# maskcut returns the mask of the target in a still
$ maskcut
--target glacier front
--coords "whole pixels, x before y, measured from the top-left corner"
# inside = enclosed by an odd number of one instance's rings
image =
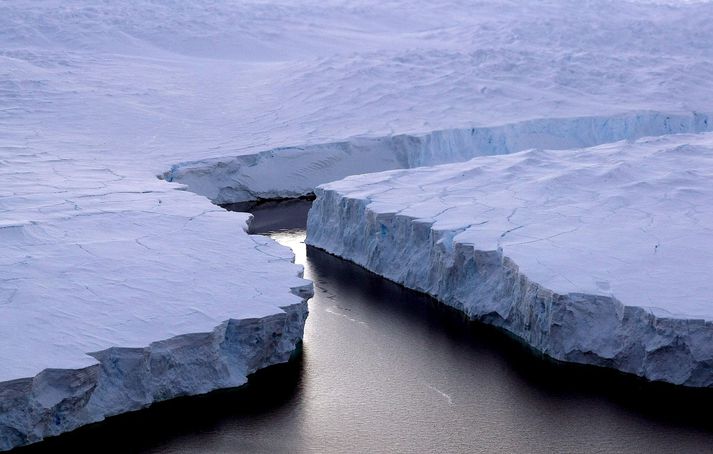
[[[713,205],[713,133],[694,135],[673,135],[575,150],[530,150],[504,156],[476,158],[463,163],[354,176],[316,188],[317,198],[309,214],[307,242],[408,287],[426,293],[476,319],[503,328],[555,360],[609,367],[654,380],[696,387],[713,387]]]

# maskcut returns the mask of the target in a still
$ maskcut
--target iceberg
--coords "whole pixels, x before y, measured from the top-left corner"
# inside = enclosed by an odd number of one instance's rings
[[[649,379],[696,387],[713,387],[713,243],[710,238],[713,227],[713,133],[694,135],[674,135],[573,150],[531,150],[495,157],[481,157],[462,163],[353,176],[317,187],[317,198],[308,216],[307,243],[349,260],[391,280],[430,295],[475,320],[498,326],[555,360],[608,367]]]

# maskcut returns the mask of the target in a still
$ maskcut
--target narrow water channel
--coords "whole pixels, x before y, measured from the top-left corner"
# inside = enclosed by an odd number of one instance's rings
[[[713,421],[706,414],[713,402],[710,393],[650,384],[600,369],[563,366],[541,359],[517,342],[486,326],[465,321],[459,314],[423,296],[404,289],[343,260],[304,245],[304,225],[310,201],[266,204],[253,208],[255,233],[267,234],[295,251],[297,261],[305,266],[305,276],[316,283],[301,356],[292,363],[257,374],[246,389],[226,391],[157,405],[146,411],[120,417],[38,447],[42,449],[113,449],[125,452],[176,453],[291,452],[432,452],[543,453],[611,452],[652,453],[713,452]]]

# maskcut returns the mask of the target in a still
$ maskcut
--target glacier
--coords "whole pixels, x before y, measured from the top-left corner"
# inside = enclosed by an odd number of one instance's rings
[[[0,5],[0,123],[5,131],[20,131],[37,149],[102,159],[109,167],[131,161],[137,171],[179,182],[221,204],[260,198],[288,197],[309,192],[317,185],[352,174],[469,159],[476,155],[520,151],[529,147],[570,148],[669,133],[711,130],[699,120],[711,115],[713,56],[713,7],[710,2],[660,2],[547,0],[534,5],[508,1],[378,2],[371,0],[353,4],[341,1],[267,2],[229,2],[201,0],[177,8],[174,2],[137,0],[98,6],[87,0],[45,2],[19,1]]]
[[[307,243],[354,262],[389,279],[429,295],[475,319],[505,329],[537,351],[561,361],[609,367],[649,379],[696,387],[713,387],[713,279],[713,244],[709,238],[713,230],[713,133],[694,135],[674,135],[573,150],[529,150],[509,155],[477,158],[467,162],[354,176],[320,186],[308,220]]]
[[[323,12],[314,18],[330,45],[357,38],[350,33],[366,32],[362,39],[344,46],[347,51],[299,59],[260,75],[269,81],[250,87],[256,95],[240,98],[240,102],[259,103],[259,115],[235,118],[234,128],[244,137],[223,142],[209,156],[179,160],[156,172],[169,181],[179,182],[219,204],[300,196],[311,193],[317,185],[355,174],[467,160],[475,156],[507,153],[532,148],[574,148],[648,136],[711,130],[710,107],[713,32],[707,24],[713,19],[711,2],[564,1],[538,2],[536,6],[519,2],[398,2],[385,5],[368,2],[352,8],[328,1]]]
[[[5,340],[0,348],[0,450],[30,443],[118,413],[141,408],[155,401],[243,383],[249,372],[287,359],[300,340],[310,288],[286,249],[245,232],[249,217],[226,212],[211,204],[308,194],[321,184],[353,174],[469,160],[474,157],[515,153],[534,147],[565,150],[645,137],[711,131],[713,79],[713,6],[710,2],[545,0],[536,4],[508,1],[341,1],[255,2],[144,0],[99,3],[89,0],[0,2],[0,330]]]

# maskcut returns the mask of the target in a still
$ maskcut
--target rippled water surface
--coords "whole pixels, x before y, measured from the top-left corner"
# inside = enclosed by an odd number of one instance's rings
[[[305,264],[305,275],[316,283],[301,356],[290,365],[275,367],[252,378],[249,387],[167,403],[68,435],[38,446],[42,451],[60,449],[159,453],[302,452],[564,452],[713,452],[713,427],[707,413],[713,402],[710,393],[695,392],[650,384],[594,368],[565,367],[537,357],[515,341],[488,327],[464,321],[462,317],[425,297],[392,284],[349,263],[302,244],[308,201],[252,206],[255,217],[252,228],[258,233],[266,233],[295,251],[297,262]]]

